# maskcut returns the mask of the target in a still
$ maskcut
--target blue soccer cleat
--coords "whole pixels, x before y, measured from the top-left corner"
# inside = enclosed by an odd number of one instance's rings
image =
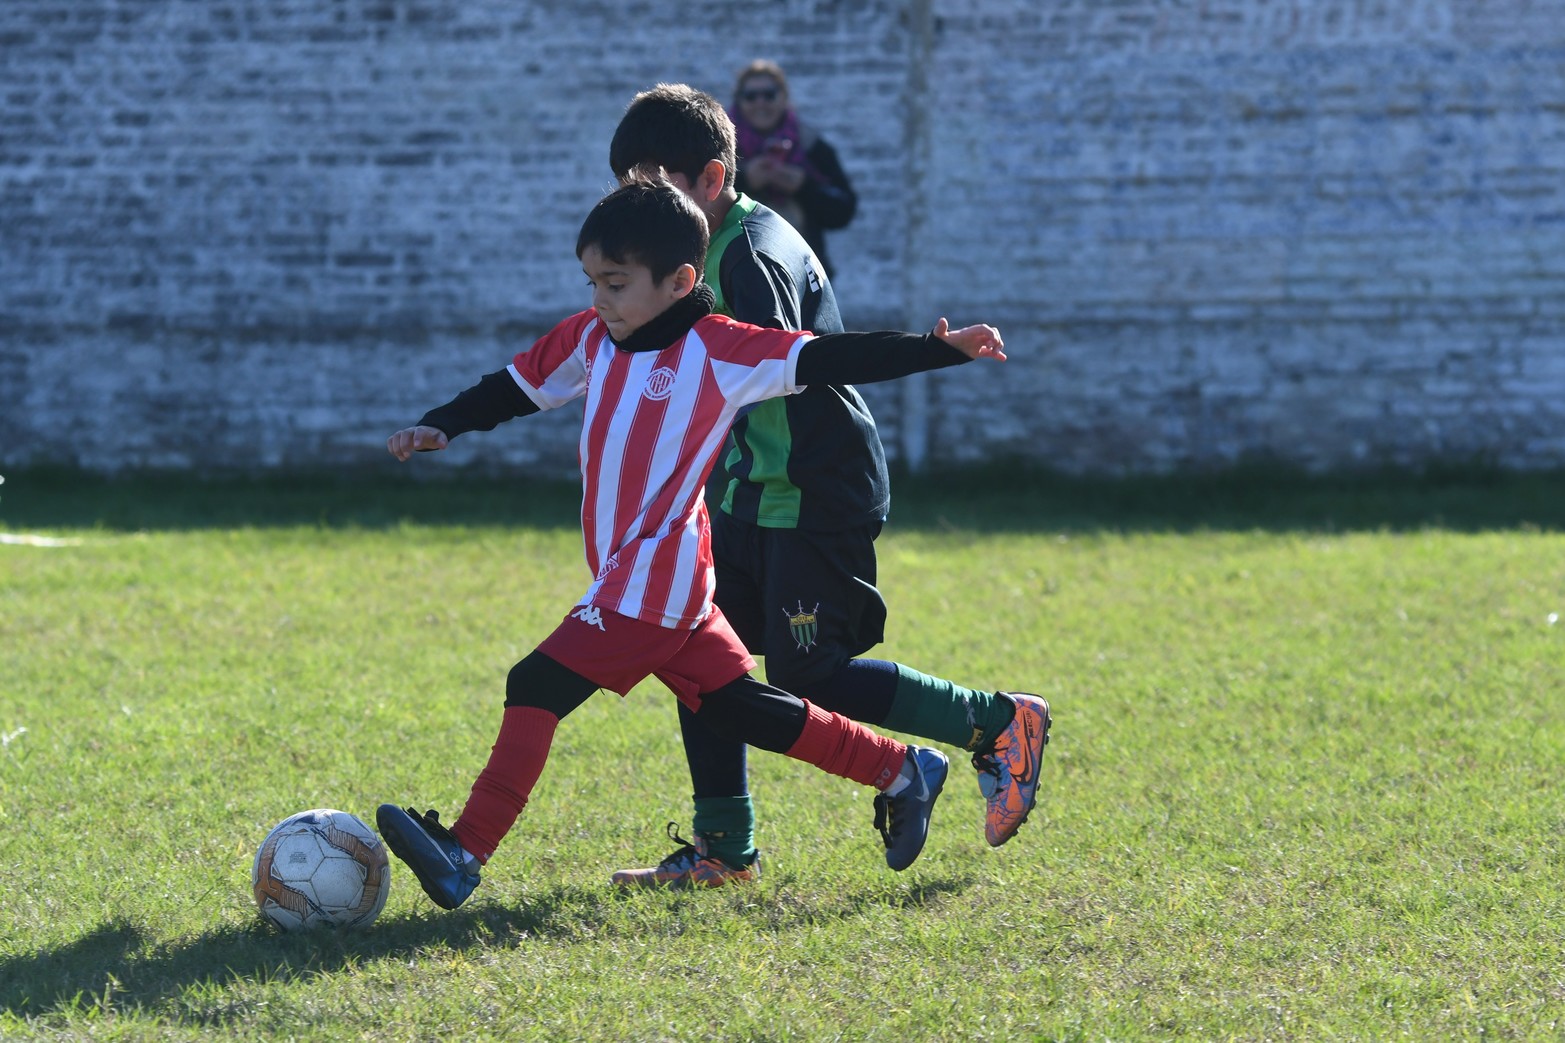
[[[381,804],[377,810],[377,825],[389,849],[412,869],[426,894],[438,905],[449,910],[458,908],[479,884],[480,876],[476,862],[469,859],[457,838],[439,822],[437,812],[429,810],[421,818],[410,808],[404,809],[392,804]]]
[[[907,746],[908,758],[914,769],[912,781],[894,798],[881,793],[875,797],[875,828],[880,831],[885,845],[887,864],[895,871],[904,870],[918,858],[926,841],[932,808],[942,789],[948,773],[949,763],[944,755],[933,749],[917,746]]]

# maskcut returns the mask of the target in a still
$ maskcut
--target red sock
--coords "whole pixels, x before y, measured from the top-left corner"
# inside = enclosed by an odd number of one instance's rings
[[[799,738],[786,752],[788,756],[811,763],[828,772],[881,790],[896,777],[906,758],[906,746],[899,741],[880,735],[845,717],[822,709],[806,701],[808,716]]]
[[[544,767],[559,719],[553,713],[534,707],[510,706],[505,709],[500,731],[487,764],[474,783],[466,805],[451,830],[466,850],[485,863],[520,815]]]

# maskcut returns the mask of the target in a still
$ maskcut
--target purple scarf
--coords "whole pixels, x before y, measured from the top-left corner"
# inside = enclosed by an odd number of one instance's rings
[[[766,152],[769,144],[777,146],[779,157],[786,163],[802,167],[809,177],[817,181],[825,180],[808,159],[802,138],[800,122],[794,109],[790,105],[777,125],[769,132],[761,131],[743,117],[736,104],[727,111],[736,129],[738,158],[743,161]],[[786,142],[786,155],[780,152]]]

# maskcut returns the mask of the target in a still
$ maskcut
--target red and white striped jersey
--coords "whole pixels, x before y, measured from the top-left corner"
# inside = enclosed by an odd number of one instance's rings
[[[717,315],[704,316],[681,340],[660,351],[627,352],[617,349],[591,309],[566,319],[514,359],[508,370],[521,388],[543,411],[586,396],[578,456],[584,486],[581,516],[587,562],[595,578],[580,602],[668,628],[693,629],[710,611],[715,587],[704,486],[737,412],[746,405],[800,391],[794,380],[799,351],[811,334],[759,328]]]

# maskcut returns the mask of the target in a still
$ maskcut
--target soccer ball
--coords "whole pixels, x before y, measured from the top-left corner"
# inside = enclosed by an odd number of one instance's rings
[[[314,809],[289,816],[269,832],[257,853],[252,870],[252,890],[262,918],[286,932],[322,926],[350,928],[365,927],[375,920],[383,908],[389,891],[390,875],[385,847],[371,828],[353,814],[333,809]]]

